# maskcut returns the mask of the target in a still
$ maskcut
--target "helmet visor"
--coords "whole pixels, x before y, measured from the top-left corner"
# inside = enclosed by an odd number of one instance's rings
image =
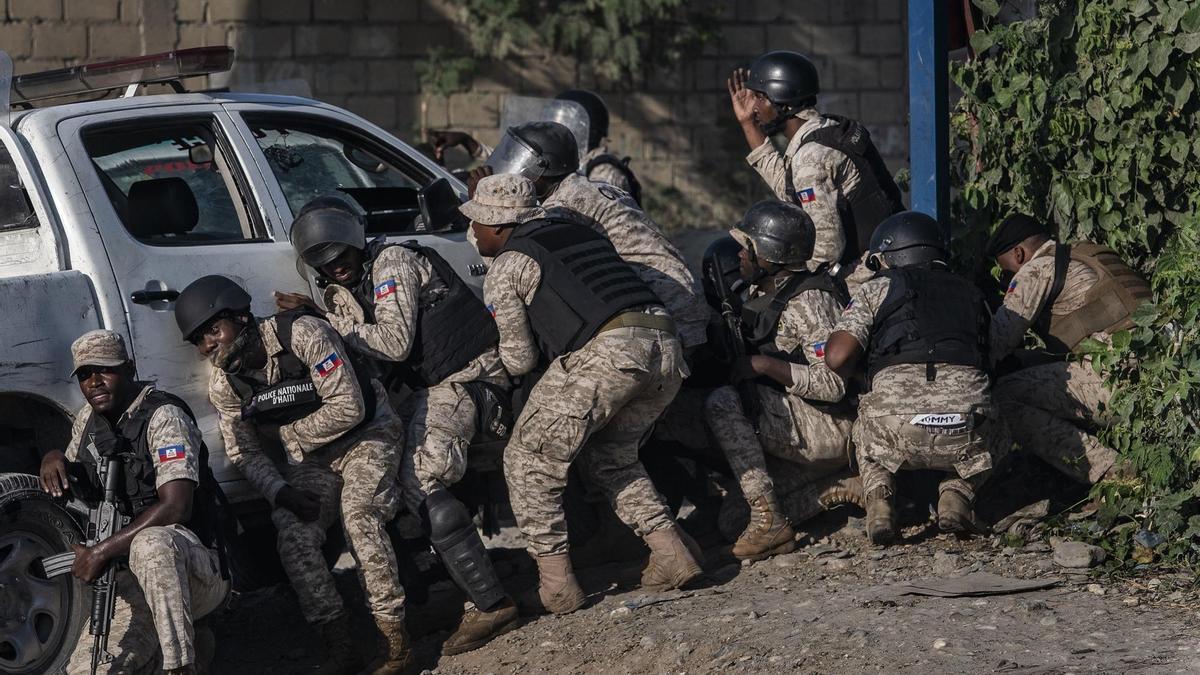
[[[348,248],[347,244],[335,242],[319,244],[310,247],[303,252],[301,257],[306,264],[316,269],[328,264],[334,260],[339,256]]]
[[[535,181],[544,175],[548,164],[547,160],[513,133],[511,127],[488,159],[486,165],[492,168],[495,174],[517,174],[529,179]]]
[[[519,126],[531,122],[555,122],[568,128],[576,139],[581,165],[583,156],[587,153],[589,145],[589,119],[586,109],[578,101],[521,96],[510,96],[505,99],[501,115],[500,128],[506,129]]]

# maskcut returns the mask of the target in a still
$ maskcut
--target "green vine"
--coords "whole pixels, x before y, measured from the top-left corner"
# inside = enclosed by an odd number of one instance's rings
[[[1200,138],[1194,131],[1200,127],[1200,57],[1200,6],[1189,0],[1043,0],[1038,17],[1005,25],[996,21],[997,0],[974,1],[993,21],[970,40],[980,58],[955,66],[951,75],[964,93],[953,116],[956,214],[966,225],[967,239],[977,242],[1008,212],[1021,209],[1054,224],[1064,238],[1087,238],[1111,246],[1152,278],[1156,301],[1137,313],[1135,329],[1114,336],[1112,348],[1091,344],[1096,367],[1110,369],[1114,394],[1109,408],[1119,422],[1104,438],[1138,469],[1139,481],[1096,486],[1103,501],[1098,530],[1105,544],[1128,564],[1157,557],[1200,562],[1197,478],[1200,466],[1200,320]],[[1167,540],[1155,550],[1145,549],[1133,535],[1144,528]]]

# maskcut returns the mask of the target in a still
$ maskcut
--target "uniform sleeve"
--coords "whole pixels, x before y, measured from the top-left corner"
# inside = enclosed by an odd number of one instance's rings
[[[990,329],[990,348],[993,362],[999,361],[1011,354],[1023,344],[1025,334],[1037,318],[1037,312],[1048,296],[1052,286],[1054,265],[1052,256],[1029,261],[1019,270],[1010,283],[1001,306],[994,315]]]
[[[187,480],[199,484],[199,452],[201,441],[201,435],[195,424],[180,407],[172,405],[165,405],[156,409],[149,422],[148,431],[149,449],[155,472],[155,487],[159,488],[166,483],[176,480]]]
[[[344,345],[332,327],[325,322],[311,317],[302,317],[293,324],[292,345],[295,355],[308,367],[317,393],[321,399],[321,406],[309,415],[280,427],[280,438],[291,457],[295,458],[320,448],[342,436],[361,422],[366,414],[364,397]]]
[[[793,185],[800,205],[813,220],[816,234],[813,252],[809,264],[811,270],[823,263],[835,263],[839,261],[847,244],[838,209],[839,193],[836,180],[839,167],[850,162],[844,153],[815,143],[799,146],[790,159],[793,177]],[[781,198],[786,200],[788,195],[784,194]]]
[[[591,180],[606,183],[619,189],[629,194],[632,187],[627,178],[626,174],[611,164],[607,163],[600,163],[593,167],[587,178]]]
[[[225,447],[226,456],[249,483],[274,506],[276,493],[287,484],[272,459],[263,452],[257,429],[252,423],[241,419],[241,402],[220,370],[213,368],[210,380],[210,400],[218,413],[218,425]]]
[[[846,388],[845,381],[825,365],[824,358],[826,341],[836,322],[841,310],[837,301],[831,294],[817,290],[809,290],[792,299],[781,316],[780,333],[790,336],[795,346],[791,351],[802,352],[806,359],[807,364],[793,363],[791,369],[793,385],[788,389],[788,393],[802,398],[833,402],[839,401],[845,396]]]
[[[397,245],[383,250],[372,269],[375,323],[359,322],[344,316],[330,316],[330,322],[341,335],[347,347],[377,359],[400,362],[409,357],[417,327],[417,314],[421,289],[432,277],[432,269],[419,254]]]
[[[76,414],[73,422],[69,441],[64,453],[65,458],[69,461],[79,461],[79,453],[82,447],[82,441],[89,417],[92,411],[90,405],[85,404]]]
[[[484,300],[495,319],[500,338],[499,349],[501,359],[506,369],[513,376],[525,375],[536,367],[540,352],[533,335],[526,308],[536,291],[540,282],[540,266],[532,258],[520,253],[509,251],[496,258],[485,278],[484,287]]]
[[[890,287],[890,280],[882,277],[875,277],[861,285],[852,297],[834,326],[832,332],[846,332],[853,336],[865,351],[869,349],[871,331],[878,311]]]
[[[762,178],[779,199],[787,201],[785,176],[786,166],[786,159],[776,148],[768,137],[761,145],[750,152],[746,159],[751,166]]]

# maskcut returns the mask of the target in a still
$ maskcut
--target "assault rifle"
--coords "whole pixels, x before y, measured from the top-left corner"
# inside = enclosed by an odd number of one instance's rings
[[[732,363],[747,355],[746,344],[742,330],[739,289],[743,283],[739,278],[731,284],[727,282],[730,277],[737,278],[739,273],[735,257],[731,260],[710,248],[711,255],[706,253],[702,265],[702,273],[705,289],[709,298],[722,317],[725,347],[723,355],[727,362]],[[757,421],[761,406],[754,380],[746,379],[736,385],[746,417],[750,420],[756,434],[760,432]]]
[[[117,495],[123,470],[123,462],[118,456],[100,458],[99,478],[104,487],[103,499],[90,511],[86,545],[90,547],[111,537],[128,523],[128,518],[121,514],[117,507]],[[93,583],[93,598],[91,611],[90,634],[94,636],[91,673],[95,675],[101,663],[111,662],[114,657],[106,651],[114,612],[117,592],[116,563],[109,563],[103,573]],[[45,576],[51,578],[70,572],[76,557],[74,552],[69,551],[44,558],[42,563]]]

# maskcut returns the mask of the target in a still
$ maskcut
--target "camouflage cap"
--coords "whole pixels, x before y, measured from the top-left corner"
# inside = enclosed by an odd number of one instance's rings
[[[460,207],[460,211],[471,220],[482,224],[495,226],[519,223],[545,216],[545,211],[537,202],[536,190],[532,181],[517,174],[498,174],[486,177],[479,181],[472,199]]]
[[[84,366],[119,366],[130,361],[124,339],[114,331],[101,329],[90,331],[77,338],[72,344],[71,348],[73,363],[72,377]]]

